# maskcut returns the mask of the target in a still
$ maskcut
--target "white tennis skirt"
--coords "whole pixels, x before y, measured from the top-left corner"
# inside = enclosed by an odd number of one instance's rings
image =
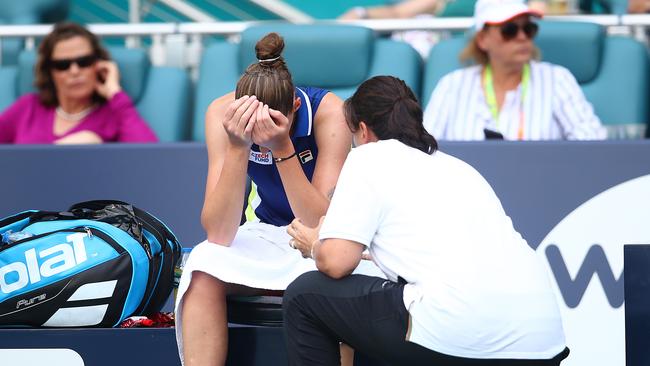
[[[240,227],[231,245],[225,246],[204,241],[194,247],[184,267],[178,290],[175,307],[176,334],[181,360],[183,362],[181,325],[183,297],[189,286],[194,271],[201,271],[219,279],[224,282],[242,285],[253,288],[273,290],[284,290],[292,281],[305,272],[316,270],[315,262],[310,258],[303,258],[298,250],[290,247],[288,242],[291,238],[286,231],[286,226],[281,227],[257,222],[248,222]],[[362,260],[354,273],[386,278],[382,271],[370,261]]]

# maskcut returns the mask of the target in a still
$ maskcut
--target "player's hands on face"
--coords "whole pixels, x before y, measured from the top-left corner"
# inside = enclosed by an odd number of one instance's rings
[[[228,135],[230,143],[235,146],[250,147],[253,142],[252,133],[256,123],[257,111],[259,104],[255,96],[242,96],[231,103],[228,107],[224,116],[223,125],[225,130]]]
[[[292,143],[289,135],[290,125],[288,118],[281,112],[270,108],[268,105],[258,102],[259,104],[257,109],[256,122],[252,132],[253,142],[260,146],[266,147],[272,151],[277,151]]]

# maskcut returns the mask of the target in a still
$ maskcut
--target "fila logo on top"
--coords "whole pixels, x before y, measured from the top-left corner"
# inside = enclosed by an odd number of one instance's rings
[[[303,151],[298,154],[300,160],[302,164],[305,164],[313,160],[313,155],[311,151],[312,150],[307,150]]]
[[[66,237],[67,242],[51,246],[38,252],[33,248],[24,252],[24,261],[17,261],[6,265],[0,268],[0,291],[6,295],[26,287],[29,283],[33,284],[37,283],[46,277],[50,277],[70,269],[86,261],[87,257],[84,239],[88,235],[85,233],[74,233]],[[39,259],[44,260],[39,263]]]

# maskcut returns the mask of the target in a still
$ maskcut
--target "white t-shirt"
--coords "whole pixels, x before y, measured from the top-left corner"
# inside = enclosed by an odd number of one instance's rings
[[[559,139],[578,140],[598,140],[606,138],[606,131],[595,114],[592,106],[586,99],[574,76],[564,67],[544,62],[531,61],[530,66],[530,77],[525,98],[522,86],[507,92],[498,115],[498,120],[494,119],[489,109],[481,82],[482,66],[473,66],[453,71],[442,78],[437,85],[424,112],[424,127],[435,137],[440,140],[485,140],[485,129],[500,132],[506,140],[517,140],[521,125],[524,140],[555,140]]]
[[[337,238],[351,240],[368,246],[375,263],[394,282],[399,275],[409,283],[405,289],[406,304],[411,316],[411,332],[408,340],[438,352],[454,356],[476,358],[552,358],[564,349],[565,343],[559,310],[546,272],[530,247],[515,229],[490,186],[476,170],[462,161],[439,151],[429,155],[393,139],[363,145],[352,150],[345,163],[320,233],[320,239]]]

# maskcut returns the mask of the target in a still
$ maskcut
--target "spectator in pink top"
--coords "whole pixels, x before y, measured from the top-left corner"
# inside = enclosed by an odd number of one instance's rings
[[[82,26],[72,23],[62,23],[56,25],[51,33],[43,39],[38,52],[38,58],[35,69],[37,93],[24,95],[0,115],[0,143],[31,144],[92,144],[108,142],[156,142],[157,138],[152,130],[139,115],[130,98],[121,88],[119,81],[119,71],[115,62],[111,61],[108,52],[101,46],[98,38]]]

